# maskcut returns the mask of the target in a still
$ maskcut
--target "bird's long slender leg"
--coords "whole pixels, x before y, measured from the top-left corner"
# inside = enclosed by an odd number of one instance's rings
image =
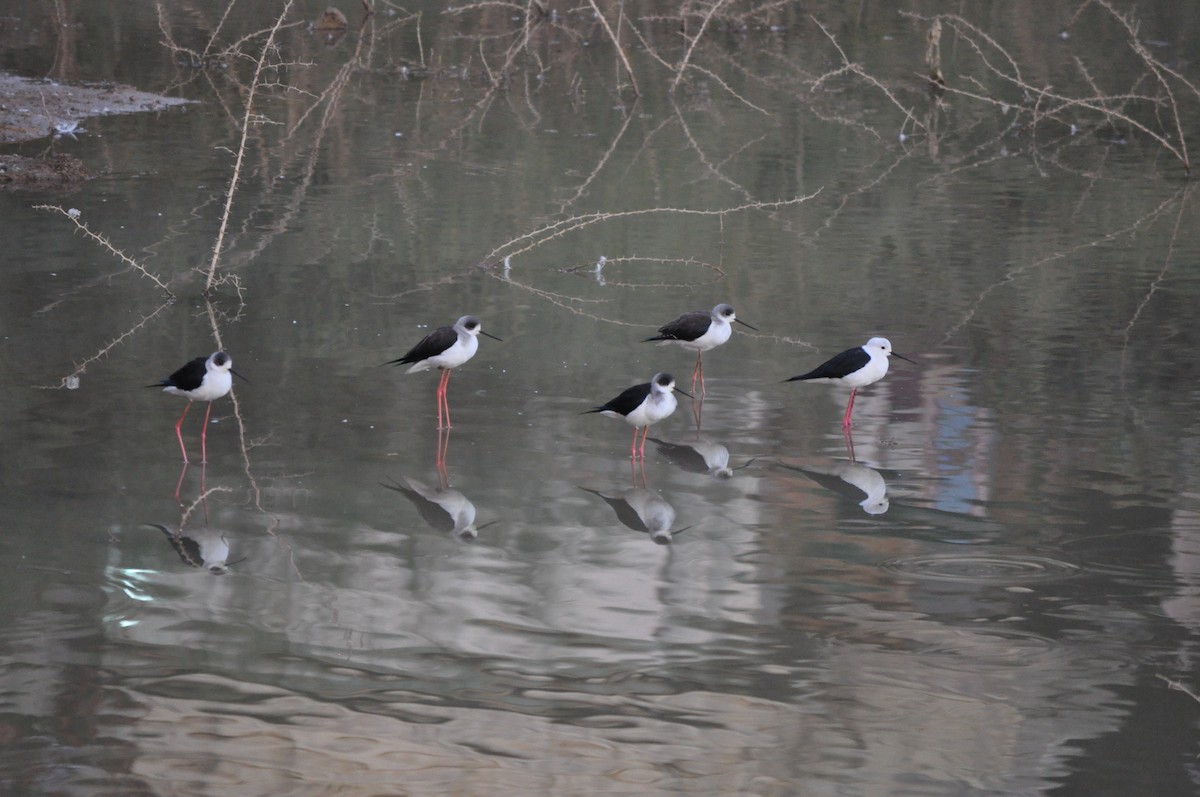
[[[437,411],[437,428],[440,432],[443,428],[442,399],[442,393],[444,377],[446,372],[443,369],[439,374],[439,379],[435,394],[435,399]]]
[[[436,391],[437,417],[437,429],[441,430],[448,427],[448,418],[444,423],[443,419],[444,411],[444,404],[446,389],[446,384],[449,371],[445,369],[442,369],[439,376],[439,380]]]
[[[442,422],[443,413],[445,418],[444,425],[444,429],[450,429],[451,425],[447,394],[448,390],[448,382],[452,371],[448,369],[443,369],[438,389],[439,411],[439,429],[443,429]]]
[[[638,428],[634,427],[633,433],[633,437],[631,445],[631,460],[636,459],[637,455],[637,448]]]
[[[210,401],[207,408],[201,435],[202,445],[202,458],[201,463],[206,465],[206,434],[212,407],[212,402]]]
[[[852,426],[851,417],[854,404],[857,388],[853,388],[851,393],[845,414],[843,418],[842,425],[843,429],[848,429]]]
[[[645,455],[644,451],[646,439],[648,435],[649,424],[643,428],[642,437],[638,452],[639,458],[644,462]],[[636,429],[635,431],[635,438],[636,436]]]
[[[185,464],[189,462],[184,443],[182,439],[181,430],[181,426],[186,415],[191,406],[192,400],[190,398],[183,412],[178,420],[175,428],[177,435],[183,458]]]
[[[702,364],[702,352],[698,352],[696,364],[693,371],[691,382],[691,390],[694,394],[697,378],[699,378],[701,386],[701,394],[703,395],[705,391]]]

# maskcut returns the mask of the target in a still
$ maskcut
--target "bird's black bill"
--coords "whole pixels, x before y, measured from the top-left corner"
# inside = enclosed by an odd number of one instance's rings
[[[674,391],[694,400],[696,398],[691,394],[677,387],[673,389]]]
[[[745,322],[740,319],[735,318],[734,321],[755,331],[760,331],[755,327],[746,322]]]
[[[251,382],[249,380],[231,368],[230,369],[230,373],[242,380],[248,384]]]
[[[917,364],[915,361],[896,352],[892,350],[892,356],[902,359],[913,364]]]
[[[492,339],[498,341],[503,342],[503,340],[480,329],[479,333]]]

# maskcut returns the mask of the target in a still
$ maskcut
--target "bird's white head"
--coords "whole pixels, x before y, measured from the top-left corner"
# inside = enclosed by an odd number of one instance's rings
[[[713,308],[712,317],[728,324],[735,322],[750,329],[757,331],[757,328],[737,318],[733,306],[727,303],[722,303]]]
[[[476,316],[468,315],[459,318],[453,326],[460,334],[464,333],[476,338],[481,334],[494,340],[500,341],[501,339],[482,330],[482,325],[480,320]]]
[[[887,338],[879,337],[873,337],[865,344],[864,348],[870,353],[881,353],[885,356],[890,356],[892,353],[892,344]]]
[[[877,353],[882,354],[885,358],[893,356],[915,364],[913,360],[893,350],[891,342],[887,338],[879,337],[874,337],[865,344],[864,348],[869,354],[873,356]]]

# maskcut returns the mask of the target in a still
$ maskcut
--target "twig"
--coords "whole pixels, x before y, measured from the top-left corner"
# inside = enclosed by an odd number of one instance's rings
[[[984,289],[968,309],[961,319],[946,332],[941,341],[942,346],[955,335],[972,319],[988,296],[999,287],[1013,282],[1025,272],[1044,266],[1090,248],[1094,248],[1132,234],[1166,211],[1173,203],[1177,202],[1181,193],[1185,189],[1181,189],[1153,209],[1121,229],[1105,233],[1093,239],[1051,254],[1029,263],[1009,269],[1001,278]]]
[[[1183,692],[1197,702],[1200,703],[1200,695],[1184,686],[1178,681],[1176,681],[1160,674],[1156,674],[1156,677],[1165,682],[1169,689]]]
[[[913,115],[911,110],[905,107],[887,87],[856,64],[850,61],[847,55],[835,38],[828,30],[816,17],[810,16],[812,20],[830,41],[838,52],[843,61],[844,66],[837,70],[819,78],[813,86],[814,89],[828,78],[847,71],[858,76],[881,91],[893,105],[897,107],[914,127],[923,130],[927,128]]]
[[[98,351],[78,365],[73,372],[61,378],[60,383],[56,385],[41,385],[33,386],[37,389],[55,390],[60,389],[72,389],[78,376],[86,372],[88,365],[105,357],[116,347],[139,330],[166,308],[173,305],[173,300],[167,300],[152,312],[141,319],[135,325],[107,343]]]
[[[118,249],[103,235],[90,230],[86,224],[80,221],[78,212],[74,213],[68,211],[59,206],[51,205],[35,205],[34,209],[57,212],[69,219],[81,231],[87,236],[98,243],[112,254],[124,262],[132,269],[153,281],[171,299],[175,298],[174,294],[160,278]]]
[[[287,0],[261,50],[247,96],[244,115],[241,126],[241,138],[236,155],[234,168],[223,211],[220,218],[220,226],[215,243],[204,290],[206,294],[210,293],[216,282],[218,266],[231,213],[233,201],[239,184],[242,166],[244,162],[251,123],[254,116],[254,101],[263,68],[268,56],[272,51],[275,37],[292,7],[294,0]]]
[[[588,0],[596,16],[600,21],[608,36],[612,41],[631,83],[635,96],[641,96],[637,81],[631,65],[620,43],[618,35],[613,29],[598,6],[595,0]]]
[[[601,212],[577,215],[549,224],[511,240],[495,248],[486,256],[485,261],[492,261],[508,248],[526,240],[533,240],[531,244],[506,253],[511,257],[523,253],[570,232],[598,223],[621,218],[668,213],[676,213],[684,215],[715,216],[723,217],[730,214],[751,210],[775,209],[805,202],[817,196],[822,190],[818,190],[812,194],[778,201],[748,203],[733,207],[713,210],[662,207],[616,212]]]
[[[712,18],[721,6],[725,4],[726,0],[717,0],[702,18],[700,28],[692,38],[684,55],[677,67],[675,76],[670,89],[675,90],[680,82],[692,56],[693,51],[698,44]]]
[[[180,535],[189,518],[196,508],[206,501],[209,496],[215,493],[222,492],[232,492],[232,488],[225,486],[215,486],[207,489],[192,502],[182,513],[176,537]]]

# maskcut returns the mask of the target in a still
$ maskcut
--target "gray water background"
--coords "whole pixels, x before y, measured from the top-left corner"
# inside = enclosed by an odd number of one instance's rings
[[[260,90],[217,273],[233,279],[204,294],[255,62],[277,8],[203,3],[0,3],[0,68],[60,80],[118,81],[196,101],[178,112],[83,119],[84,132],[9,149],[73,154],[101,174],[74,193],[0,193],[4,251],[0,296],[0,573],[0,782],[7,793],[91,795],[761,794],[766,795],[1195,794],[1197,787],[1197,600],[1200,596],[1196,312],[1200,291],[1195,186],[1155,133],[1178,145],[1170,101],[1132,41],[1163,63],[1185,136],[1197,130],[1197,6],[1141,2],[1135,37],[1104,6],[1051,3],[728,4],[705,23],[700,3],[682,24],[677,3],[600,3],[630,59],[640,96],[588,3],[529,22],[517,6],[378,5],[374,18],[347,2],[348,33],[331,41],[308,26],[324,4],[294,6]],[[725,301],[753,326],[705,357],[707,391],[699,424],[689,399],[651,437],[728,454],[729,475],[687,470],[651,441],[643,473],[630,466],[628,426],[582,411],[665,369],[687,386],[693,355],[640,342],[677,314]],[[475,510],[474,542],[435,526],[397,486],[438,484],[433,375],[383,368],[427,332],[468,312],[496,336],[451,378],[446,481]],[[220,342],[250,382],[214,404],[206,467],[182,469],[173,427],[184,402],[144,388]],[[912,359],[857,396],[851,451],[839,427],[846,389],[781,381],[879,333]],[[652,501],[674,537],[664,546],[624,522],[605,498]],[[188,565],[157,525],[229,551],[223,575]],[[65,208],[171,287],[166,294],[41,203]],[[1079,103],[1034,119],[1059,103],[1004,78],[1005,74],[1063,97],[1155,96],[1104,103],[1144,130]],[[940,65],[951,92],[930,96],[925,51],[941,13]],[[203,407],[192,407],[183,433],[195,453]],[[219,51],[245,36],[244,57]]]

